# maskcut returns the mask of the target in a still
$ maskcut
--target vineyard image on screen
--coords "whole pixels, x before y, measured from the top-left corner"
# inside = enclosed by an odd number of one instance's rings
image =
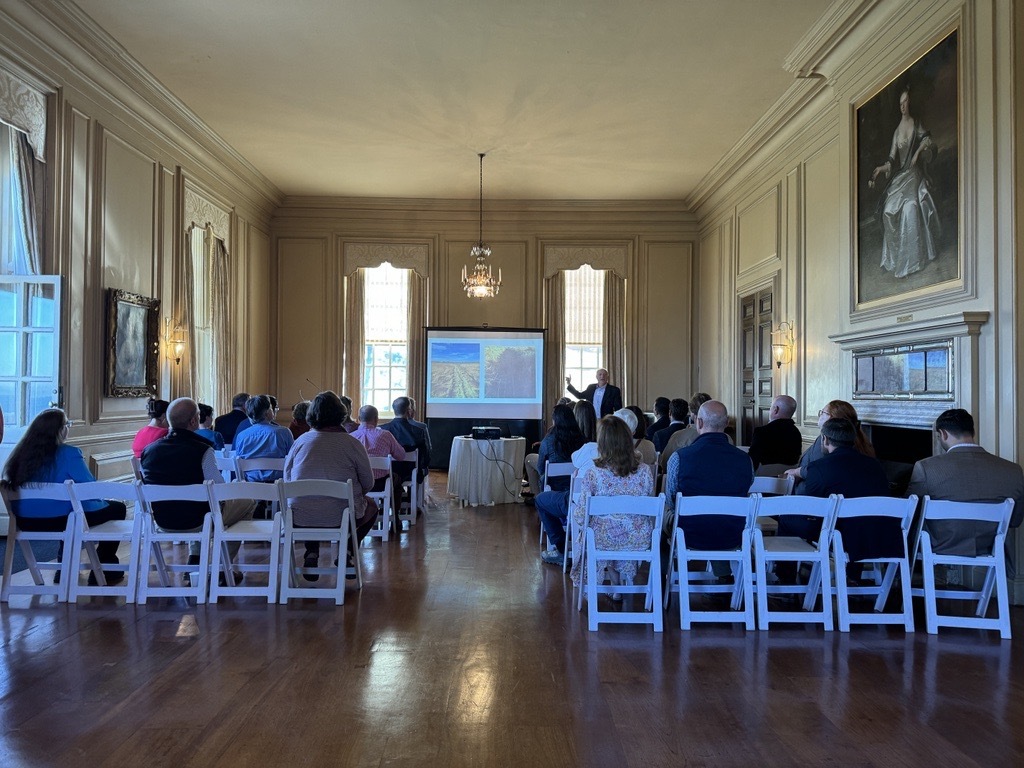
[[[536,376],[536,355],[533,347],[488,345],[484,347],[485,363],[485,377],[484,398],[533,398],[537,397]]]
[[[480,397],[480,345],[476,343],[435,343],[432,348],[433,358],[430,381],[430,392],[432,397],[442,399],[475,399]]]

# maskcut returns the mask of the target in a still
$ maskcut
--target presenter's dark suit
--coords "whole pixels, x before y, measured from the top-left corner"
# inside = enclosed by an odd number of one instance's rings
[[[694,442],[678,451],[677,490],[684,496],[723,496],[746,497],[754,478],[753,467],[747,454],[730,444],[725,433],[706,433],[700,435]],[[687,548],[709,550],[739,547],[745,520],[736,517],[719,515],[706,515],[698,517],[684,517],[679,519],[679,526],[684,532]]]
[[[802,437],[792,418],[779,418],[755,429],[752,434],[749,450],[749,454],[755,470],[762,464],[779,464],[793,466],[799,464],[802,447]]]
[[[851,447],[837,447],[830,453],[808,465],[805,479],[798,490],[798,494],[825,498],[832,494],[840,494],[847,498],[880,496],[885,497],[890,495],[889,483],[881,464],[875,459],[860,453]],[[844,547],[852,561],[875,557],[897,557],[903,555],[903,536],[899,521],[893,518],[877,517],[866,517],[839,521],[837,528],[842,534]],[[799,535],[814,541],[820,532],[821,521],[782,515],[779,521],[779,535]]]
[[[623,407],[621,389],[613,385],[609,384],[605,387],[605,392],[601,403],[600,418],[611,414]],[[573,395],[580,399],[593,403],[596,391],[598,388],[596,384],[589,385],[583,392],[579,392],[571,384],[566,387]]]
[[[1019,465],[991,454],[979,446],[953,447],[944,454],[921,460],[915,464],[907,495],[929,496],[938,500],[967,501],[997,503],[1012,497],[1015,503],[1010,525],[1019,526],[1024,513],[1024,472]],[[973,556],[991,554],[995,525],[965,521],[937,521],[928,524],[928,529],[935,552]]]

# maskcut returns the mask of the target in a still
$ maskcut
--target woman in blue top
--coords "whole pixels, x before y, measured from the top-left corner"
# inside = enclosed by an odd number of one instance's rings
[[[62,483],[69,479],[78,482],[94,482],[95,479],[86,466],[81,450],[66,444],[70,423],[61,409],[45,409],[37,415],[11,453],[3,469],[2,485],[15,490],[25,486],[44,483]],[[12,512],[19,528],[25,531],[60,531],[65,528],[71,509],[70,502],[39,500],[14,501]],[[84,501],[83,506],[90,527],[112,520],[123,520],[126,516],[126,507],[122,502]],[[117,553],[118,541],[98,542],[96,546],[100,561],[104,563],[118,563]],[[105,577],[108,585],[116,584],[125,578],[122,571],[105,571]],[[58,560],[63,558],[62,548],[58,553]]]
[[[211,442],[216,450],[220,450],[224,448],[224,440],[222,435],[213,429],[214,420],[213,415],[214,412],[212,406],[202,403],[198,403],[200,418],[200,428],[194,433],[200,436]]]

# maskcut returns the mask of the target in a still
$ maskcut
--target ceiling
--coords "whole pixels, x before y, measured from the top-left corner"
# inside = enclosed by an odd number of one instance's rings
[[[192,0],[77,0],[77,4],[216,132],[286,194],[419,198],[474,198],[478,190],[478,152],[484,152],[485,197],[514,199],[684,199],[794,81],[781,64],[798,41],[825,11],[831,0]]]

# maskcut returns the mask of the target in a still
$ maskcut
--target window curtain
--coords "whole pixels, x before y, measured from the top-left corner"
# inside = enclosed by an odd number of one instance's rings
[[[550,412],[559,398],[566,394],[564,378],[565,314],[565,283],[563,271],[559,271],[546,280],[546,306],[547,330],[545,344],[545,391],[546,412]]]
[[[43,196],[45,165],[35,156],[27,135],[21,131],[12,128],[9,132],[10,136],[10,153],[17,196],[16,204],[20,204],[17,213],[26,250],[26,258],[24,263],[15,262],[15,274],[41,275],[43,271],[43,219],[44,203]]]
[[[413,268],[408,271],[409,278],[408,311],[408,345],[407,390],[417,403],[417,418],[425,412],[425,375],[426,371],[425,354],[425,336],[424,327],[427,314],[427,280],[418,274]]]
[[[195,277],[193,267],[193,250],[195,239],[194,233],[196,228],[187,233],[184,244],[184,252],[180,261],[178,280],[179,284],[178,297],[178,311],[174,323],[182,330],[185,342],[183,366],[180,365],[178,397],[183,393],[194,393],[197,380],[197,364],[194,304],[193,300],[195,283]]]
[[[625,304],[625,279],[619,276],[611,270],[605,270],[604,275],[604,298],[603,341],[604,367],[609,371],[610,381],[620,387],[623,392],[623,403],[628,402],[627,392],[628,386],[625,368],[625,327],[626,323]]]
[[[345,277],[345,302],[346,310],[345,317],[343,394],[352,399],[354,410],[360,407],[364,348],[364,330],[363,326],[365,275],[364,269],[358,268]]]
[[[211,320],[212,332],[213,361],[216,387],[215,392],[217,403],[230,403],[233,392],[233,364],[236,358],[234,346],[231,342],[231,271],[230,258],[223,240],[212,237],[212,231],[209,235],[213,242],[209,289],[205,293],[208,304],[207,315]]]

